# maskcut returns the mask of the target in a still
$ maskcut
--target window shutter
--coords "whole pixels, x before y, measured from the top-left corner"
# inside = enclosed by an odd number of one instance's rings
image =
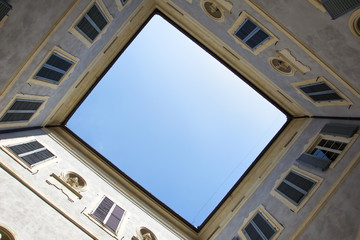
[[[98,6],[95,4],[88,12],[87,14],[96,25],[100,31],[98,32],[102,31],[105,26],[106,26],[107,22],[106,18],[103,15],[100,11]]]
[[[42,148],[44,148],[44,146],[37,141],[34,141],[30,142],[22,144],[11,146],[8,147],[16,154],[19,155],[24,153],[29,152]]]
[[[360,5],[360,1],[358,0],[322,0],[321,3],[327,11],[332,18],[333,19],[335,19],[341,16],[355,8]]]
[[[46,149],[44,149],[44,150],[32,153],[33,154],[26,155],[22,157],[21,158],[25,161],[31,166],[37,163],[41,162],[54,156],[51,152]]]
[[[244,231],[248,237],[252,240],[262,239],[260,235],[256,230],[254,226],[253,227],[252,222],[251,222],[245,227]]]
[[[252,240],[264,239],[267,240],[272,238],[272,237],[276,232],[276,230],[267,220],[260,212],[258,212],[244,229],[245,234]]]
[[[276,192],[277,191],[284,196],[297,205],[299,205],[302,200],[308,193],[312,188],[314,186],[315,182],[299,174],[295,173],[291,171],[285,178],[283,182],[276,188]]]
[[[13,7],[4,0],[0,0],[0,22],[3,19],[12,8]]]
[[[318,169],[320,169],[321,171],[325,171],[328,168],[332,161],[326,158],[320,158],[313,155],[307,153],[303,153],[300,157],[295,160],[298,161],[298,162],[312,167]]]
[[[21,99],[17,99],[13,104],[7,111],[0,120],[0,122],[11,122],[24,121],[28,121],[36,111],[41,105],[44,101],[25,100]]]
[[[54,155],[41,144],[37,141],[34,141],[26,143],[7,147],[11,150],[22,159],[31,166],[37,163],[41,162],[50,158],[54,157]]]
[[[53,53],[46,62],[37,73],[34,78],[48,80],[56,82],[58,82],[69,69],[73,64],[74,63],[66,59],[55,53]]]
[[[19,99],[14,102],[14,103],[10,108],[10,110],[37,110],[40,106],[42,103],[42,101],[38,101],[24,100]]]
[[[244,40],[251,32],[255,30],[257,26],[251,21],[248,19],[247,18],[244,22],[235,33],[235,34],[239,39]]]
[[[317,82],[319,83],[307,84],[309,85],[299,86],[299,87],[303,92],[315,101],[317,102],[328,101],[340,101],[344,99],[339,95],[331,88],[324,82]]]
[[[95,39],[99,32],[93,27],[87,19],[87,18],[83,17],[77,25],[77,27],[91,42]]]
[[[104,222],[105,219],[110,210],[114,203],[113,203],[109,198],[105,197],[100,204],[93,213],[92,215],[97,219],[102,222]]]
[[[107,24],[108,22],[107,20],[102,13],[96,3],[95,3],[85,15],[79,22],[76,26],[88,39],[92,42],[103,29]]]
[[[276,231],[272,226],[265,218],[260,212],[254,217],[253,221],[261,231],[266,238],[267,239],[271,239],[271,238],[276,232]]]
[[[260,44],[270,37],[269,35],[258,26],[254,23],[248,18],[247,18],[234,34],[252,49],[253,49],[257,48]]]
[[[124,210],[118,206],[116,205],[109,218],[105,225],[109,227],[113,232],[117,232],[116,231],[120,223],[122,217],[124,213]]]
[[[305,194],[295,189],[286,183],[284,182],[282,182],[277,188],[276,190],[286,197],[290,200],[297,205],[299,204],[305,195]]]
[[[335,136],[339,136],[343,137],[350,138],[358,131],[358,126],[341,124],[333,123],[329,124],[326,124],[322,129],[320,132],[322,134]]]

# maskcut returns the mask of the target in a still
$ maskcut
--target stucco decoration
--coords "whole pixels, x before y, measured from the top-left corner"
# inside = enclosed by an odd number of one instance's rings
[[[360,8],[359,8],[353,12],[349,19],[349,20],[348,24],[351,31],[359,40],[360,38]]]
[[[299,72],[303,75],[311,70],[310,68],[299,61],[291,54],[290,50],[286,49],[282,49],[284,50],[276,51],[278,55],[277,57],[270,57],[268,60],[269,64],[277,71],[284,75],[288,76],[292,76],[296,73],[294,72]]]
[[[13,234],[12,235],[11,231],[6,228],[2,226],[0,226],[0,240],[15,240],[15,238]]]
[[[233,5],[230,1],[224,0],[201,0],[200,4],[201,4],[202,9],[208,16],[214,20],[219,21],[224,21],[225,17],[224,12],[231,14],[232,5]]]
[[[132,237],[132,240],[157,240],[157,238],[153,232],[147,228],[145,227],[139,227],[137,230],[137,237],[135,236]]]
[[[87,190],[87,184],[85,180],[78,174],[74,172],[70,171],[66,172],[64,172],[59,176],[53,173],[51,174],[49,179],[45,180],[48,184],[53,186],[59,190],[65,195],[66,195],[69,201],[73,202],[77,199],[81,199],[82,197],[83,196],[79,193]]]

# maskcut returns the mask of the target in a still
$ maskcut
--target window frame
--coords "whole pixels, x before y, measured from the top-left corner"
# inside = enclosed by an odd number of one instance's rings
[[[243,48],[247,49],[255,55],[257,55],[262,51],[274,44],[279,40],[276,36],[263,25],[249,14],[245,11],[242,11],[239,17],[228,31],[228,35],[229,34],[233,37],[236,42],[240,44]],[[235,32],[244,24],[247,19],[248,19],[252,22],[259,28],[266,33],[269,37],[261,43],[254,49],[250,47],[243,41],[235,35]]]
[[[46,55],[41,61],[33,72],[30,79],[28,79],[28,82],[53,88],[57,88],[63,81],[67,79],[69,75],[73,72],[76,65],[79,60],[80,59],[74,56],[73,56],[57,46],[55,46],[52,50],[47,53]],[[40,70],[46,63],[47,61],[54,53],[67,61],[69,61],[73,63],[70,67],[61,78],[59,81],[46,80],[44,79],[36,78],[36,75]]]
[[[92,0],[84,9],[74,21],[68,31],[80,40],[83,44],[89,48],[96,42],[97,42],[106,31],[113,19],[113,18],[102,1],[103,0]],[[107,24],[105,26],[98,34],[94,39],[93,41],[89,40],[88,37],[77,28],[78,23],[84,18],[87,13],[95,4],[96,4],[98,8],[101,13],[105,18],[107,20]]]
[[[318,133],[314,138],[309,141],[312,144],[307,144],[305,147],[306,150],[304,152],[312,155],[311,153],[318,145],[321,141],[322,140],[339,141],[347,144],[346,146],[336,158],[329,166],[330,169],[335,167],[341,160],[343,157],[351,147],[351,145],[355,142],[359,135],[360,134],[356,133],[351,137],[349,138],[338,136],[336,136],[325,134]]]
[[[3,5],[7,5],[8,10],[7,11],[5,15],[0,19],[0,30],[3,27],[8,17],[8,13],[12,10],[12,5],[7,2],[6,0],[3,0],[1,1]]]
[[[131,0],[115,0],[116,4],[118,8],[118,11],[120,11],[127,5],[128,5]]]
[[[16,121],[10,122],[12,121],[6,122],[0,122],[0,128],[15,127],[21,127],[26,126],[35,118],[39,115],[39,114],[44,108],[46,104],[49,97],[47,96],[40,96],[21,94],[16,94],[2,110],[0,113],[0,119],[4,117],[6,113],[16,101],[17,100],[39,101],[42,101],[42,103],[39,107],[32,115],[28,120],[24,121]]]
[[[305,205],[320,186],[323,180],[323,178],[299,168],[295,166],[292,166],[292,167],[282,174],[278,180],[277,179],[273,188],[270,193],[271,195],[279,200],[290,209],[294,212],[296,213],[305,206]],[[314,184],[304,197],[301,200],[298,205],[295,203],[285,195],[276,190],[285,179],[288,175],[291,171],[292,172],[305,178],[313,182],[314,182]]]
[[[120,204],[119,204],[110,197],[105,194],[99,195],[102,197],[99,197],[95,200],[93,204],[90,209],[84,212],[84,213],[90,220],[96,224],[106,232],[110,235],[115,238],[117,238],[117,237],[121,231],[122,226],[127,212],[124,208],[120,207]],[[120,221],[115,232],[107,226],[106,227],[105,223],[100,220],[95,216],[94,217],[94,213],[106,197],[107,198],[114,203],[113,204],[113,205],[107,214],[104,220],[104,222],[106,218],[107,220],[110,213],[112,208],[112,211],[115,207],[113,206],[117,206],[120,208],[124,211]]]
[[[36,172],[41,168],[56,161],[57,161],[57,155],[53,153],[47,145],[35,138],[28,138],[25,140],[13,142],[10,142],[5,145],[0,146],[0,148],[23,167],[28,170],[32,173]],[[45,149],[49,151],[53,156],[51,157],[31,165],[27,162],[24,160],[12,150],[11,151],[10,147],[28,143],[32,142],[36,141],[44,147],[40,149]]]
[[[250,212],[248,216],[244,221],[237,233],[240,238],[246,240],[244,239],[249,239],[246,235],[244,231],[244,230],[257,214],[258,213],[260,212],[261,214],[265,219],[276,231],[274,235],[272,236],[271,240],[276,240],[279,236],[283,230],[285,228],[269,213],[268,213],[263,205],[259,205],[256,209]]]
[[[347,97],[337,88],[332,84],[324,77],[320,76],[322,77],[320,77],[299,82],[294,82],[290,84],[297,90],[297,92],[301,95],[306,99],[313,103],[314,105],[319,106],[340,105],[351,105],[353,104],[351,100]],[[343,99],[341,100],[334,100],[316,101],[312,99],[309,95],[304,92],[299,88],[301,87],[314,84],[317,83],[321,83],[319,82],[323,82],[330,88],[338,95]]]

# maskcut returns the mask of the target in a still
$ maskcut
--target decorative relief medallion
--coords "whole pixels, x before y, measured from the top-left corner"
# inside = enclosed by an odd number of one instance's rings
[[[278,55],[277,57],[270,57],[268,60],[269,64],[277,71],[282,74],[288,76],[292,76],[296,73],[294,72],[299,72],[302,74],[306,74],[304,73],[311,71],[310,67],[307,66],[302,63],[295,58],[288,49],[284,49],[280,51],[276,51]]]
[[[132,240],[157,240],[157,237],[155,235],[152,231],[145,227],[141,227],[137,229],[137,237],[135,236],[132,237]]]
[[[230,1],[224,0],[201,0],[201,3],[200,3],[203,10],[208,16],[214,20],[219,21],[224,21],[225,17],[224,13],[225,11],[230,14],[231,13],[232,5],[233,5]]]
[[[59,190],[65,195],[66,195],[69,201],[73,202],[77,199],[81,199],[82,197],[83,196],[79,193],[86,191],[87,184],[85,180],[78,174],[74,172],[70,171],[66,172],[63,172],[60,177],[53,173],[51,174],[49,179],[45,180],[48,184],[53,186]]]

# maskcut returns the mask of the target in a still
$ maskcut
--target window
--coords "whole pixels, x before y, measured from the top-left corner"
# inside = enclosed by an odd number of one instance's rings
[[[101,36],[106,30],[110,24],[109,24],[113,19],[106,7],[102,1],[103,0],[91,0],[88,5],[78,17],[74,21],[68,31],[77,38],[84,43],[87,47],[91,47]],[[120,2],[118,3],[122,6]]]
[[[114,233],[116,233],[119,226],[122,218],[124,214],[124,210],[118,206],[112,201],[108,198],[104,197],[101,202],[95,210],[91,215],[96,219],[103,224]]]
[[[358,126],[339,124],[326,124],[320,132],[320,136],[316,140],[312,147],[309,148],[307,152],[302,154],[296,161],[309,166],[313,168],[318,169],[324,171],[330,167],[330,165],[334,166],[336,162],[338,162],[341,156],[348,145],[350,143],[351,139],[358,130]]]
[[[71,61],[63,57],[56,53],[52,53],[45,63],[42,66],[38,72],[36,73],[34,78],[53,82],[58,83],[74,63]]]
[[[119,11],[123,9],[128,2],[130,2],[130,0],[115,0],[116,3]]]
[[[7,14],[12,8],[13,7],[9,4],[8,4],[6,0],[0,0],[0,23],[5,17],[6,19]]]
[[[14,103],[11,106],[4,114],[1,118],[0,122],[22,122],[29,121],[36,111],[37,111],[44,101],[38,100],[17,99],[16,99]]]
[[[278,41],[278,38],[277,38],[259,22],[244,11],[242,11],[238,19],[234,24],[227,32],[235,39],[235,41],[242,45],[245,49],[249,50],[256,55],[265,49]]]
[[[30,142],[14,145],[8,146],[6,147],[12,151],[12,153],[13,153],[30,167],[32,167],[44,161],[49,160],[55,157],[54,155],[41,144],[37,141],[35,140]]]
[[[314,104],[319,106],[334,105],[350,105],[353,103],[349,99],[338,90],[328,81],[323,77],[319,77],[317,78],[304,81],[300,82],[295,82],[291,84],[297,89],[297,90]]]
[[[360,5],[360,1],[358,0],[322,0],[321,3],[332,18],[333,19],[335,19],[341,16],[355,8]]]
[[[331,88],[324,82],[317,82],[319,83],[315,83],[302,86],[299,86],[299,90],[300,89],[315,102],[330,101],[341,101],[344,99],[340,96]]]
[[[261,240],[277,239],[281,232],[283,228],[265,209],[261,204],[257,209],[250,213],[251,219],[246,219],[243,225],[238,232],[238,236],[235,236],[234,239],[239,239],[239,237],[242,239],[254,240],[263,239]]]
[[[94,4],[86,13],[82,19],[77,23],[76,28],[78,30],[91,42],[95,41],[94,40],[104,28],[107,25],[108,21],[104,15],[101,11],[97,3],[94,3]]]
[[[245,226],[244,232],[248,239],[254,240],[261,239],[271,239],[276,232],[276,230],[266,219],[261,213],[262,212],[258,212],[246,227]]]
[[[275,190],[284,196],[296,205],[300,205],[299,204],[309,192],[312,188],[314,186],[315,182],[310,179],[305,177],[298,173],[294,171],[290,171],[283,181],[282,182]]]
[[[248,18],[246,18],[244,22],[241,25],[235,32],[234,34],[247,45],[252,49],[256,49],[257,47],[265,41],[271,37],[258,26]]]
[[[297,212],[302,208],[319,186],[322,181],[323,180],[319,177],[296,167],[293,167],[283,174],[280,179],[276,182],[275,186],[270,194],[277,198],[295,212]]]

